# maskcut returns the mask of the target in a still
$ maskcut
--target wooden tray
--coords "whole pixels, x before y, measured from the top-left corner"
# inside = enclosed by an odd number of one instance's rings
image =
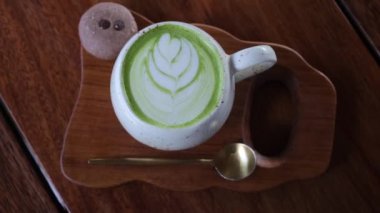
[[[82,60],[82,79],[80,93],[69,124],[67,128],[61,158],[61,168],[64,175],[75,183],[91,187],[108,187],[135,180],[142,181],[173,190],[196,190],[216,186],[241,191],[262,190],[291,180],[308,178],[321,174],[328,166],[332,149],[334,132],[336,101],[335,89],[326,76],[312,67],[295,51],[283,45],[265,43],[271,45],[276,51],[278,62],[271,70],[255,77],[236,84],[236,95],[232,113],[223,128],[207,142],[193,149],[171,152],[155,150],[136,142],[122,127],[116,118],[111,105],[109,84],[113,61],[105,61],[94,58],[84,51],[81,52]],[[161,166],[140,167],[136,166],[97,166],[87,164],[88,158],[110,156],[146,156],[169,157],[212,157],[224,144],[241,141],[253,146],[259,154],[258,159],[259,166],[252,176],[244,180],[235,182],[224,180],[211,167],[195,165]],[[206,31],[216,39],[229,54],[247,47],[264,43],[243,41],[220,29],[202,24],[194,24]],[[133,13],[140,29],[153,23],[141,15]]]

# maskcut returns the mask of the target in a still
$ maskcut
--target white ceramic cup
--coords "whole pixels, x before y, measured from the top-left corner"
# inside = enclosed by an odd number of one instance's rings
[[[231,55],[226,54],[220,45],[216,42],[214,38],[201,29],[190,24],[179,22],[161,22],[149,26],[141,30],[136,34],[124,45],[114,65],[111,80],[111,99],[114,110],[119,121],[127,132],[138,141],[148,146],[162,150],[181,150],[190,148],[200,144],[206,141],[210,138],[223,126],[229,115],[233,105],[235,90],[235,83],[262,72],[273,66],[277,60],[275,52],[270,46],[264,45],[256,46],[241,50]],[[196,123],[189,126],[170,128],[164,128],[153,125],[140,119],[133,111],[128,103],[122,80],[123,70],[123,62],[129,49],[136,40],[145,33],[159,25],[166,25],[164,24],[178,25],[195,31],[204,37],[211,44],[216,48],[222,61],[223,69],[219,72],[223,72],[224,80],[222,87],[222,94],[219,105],[205,118]]]

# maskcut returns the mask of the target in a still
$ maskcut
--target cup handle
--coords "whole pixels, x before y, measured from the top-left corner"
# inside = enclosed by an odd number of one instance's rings
[[[258,74],[270,68],[277,62],[277,58],[275,52],[271,46],[265,45],[260,45],[258,46],[250,47],[237,52],[231,55],[230,61],[230,65],[234,75],[235,79],[235,83],[236,83],[254,75]]]

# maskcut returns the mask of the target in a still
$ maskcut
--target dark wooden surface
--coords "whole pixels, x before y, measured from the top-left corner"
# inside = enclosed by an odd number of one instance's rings
[[[354,18],[355,17],[364,31],[368,36],[372,43],[375,47],[379,56],[380,54],[380,0],[344,0],[343,1],[348,7]]]
[[[379,67],[347,20],[333,1],[315,0],[298,0],[290,1],[268,0],[234,1],[215,1],[211,0],[195,1],[125,1],[124,4],[156,22],[163,20],[177,20],[210,24],[222,28],[243,39],[282,43],[300,52],[309,63],[325,73],[333,82],[337,90],[338,102],[334,148],[330,167],[326,173],[317,178],[289,183],[273,189],[261,192],[241,193],[216,188],[194,192],[183,192],[169,191],[138,182],[129,183],[118,187],[103,189],[93,189],[77,186],[66,180],[60,170],[59,164],[63,135],[77,97],[80,79],[80,47],[77,31],[77,25],[81,14],[94,2],[86,1],[18,1],[5,0],[0,2],[0,24],[1,28],[0,47],[0,92],[27,139],[26,141],[35,152],[70,210],[74,212],[90,212],[99,211],[106,212],[127,211],[144,212],[153,211],[170,212],[178,211],[203,212],[379,212],[380,190],[380,130],[380,72]]]
[[[32,211],[57,212],[57,208],[52,200],[52,198],[48,193],[39,176],[33,168],[29,158],[27,158],[24,151],[20,145],[20,142],[15,135],[4,116],[4,112],[0,109],[0,194],[0,212],[25,212]]]

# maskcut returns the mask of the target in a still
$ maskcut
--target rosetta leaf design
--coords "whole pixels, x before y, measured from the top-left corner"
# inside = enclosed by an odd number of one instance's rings
[[[164,33],[158,40],[147,56],[146,61],[147,72],[154,85],[162,91],[167,91],[174,98],[182,91],[184,91],[195,79],[199,70],[199,57],[197,51],[191,43],[186,38],[177,38],[171,37],[169,33]]]

